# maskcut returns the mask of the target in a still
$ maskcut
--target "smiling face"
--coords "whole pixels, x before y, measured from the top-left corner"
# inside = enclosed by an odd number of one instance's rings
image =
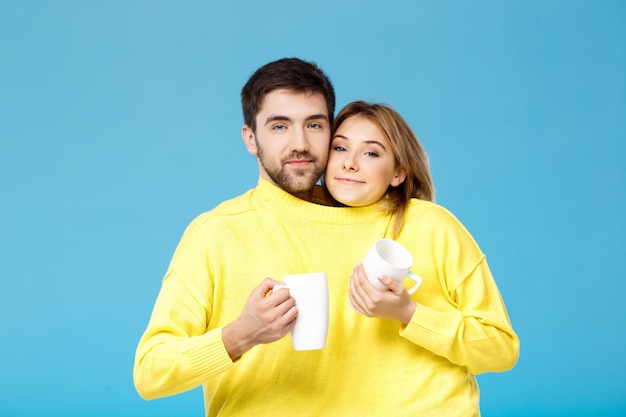
[[[256,123],[255,131],[247,125],[242,128],[242,137],[250,153],[257,156],[261,177],[278,186],[295,196],[310,200],[313,187],[324,171],[328,155],[330,128],[328,112],[325,98],[319,93],[304,93],[280,89],[268,93],[263,100],[261,108],[255,119]]]
[[[356,207],[369,205],[377,202],[384,196],[390,186],[395,187],[401,184],[405,177],[405,170],[396,166],[395,158],[389,141],[385,136],[382,130],[373,122],[361,116],[357,115],[348,118],[338,127],[331,141],[330,153],[324,180],[329,192],[338,201],[346,205]]]

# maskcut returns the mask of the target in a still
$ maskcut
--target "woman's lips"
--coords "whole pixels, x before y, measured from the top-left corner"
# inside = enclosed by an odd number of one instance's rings
[[[336,181],[346,184],[361,184],[365,182],[349,178],[336,178]]]

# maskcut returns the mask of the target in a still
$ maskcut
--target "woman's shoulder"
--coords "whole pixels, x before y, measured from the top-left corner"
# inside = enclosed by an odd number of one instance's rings
[[[401,234],[414,238],[419,237],[429,236],[437,242],[443,242],[447,246],[453,242],[469,250],[470,247],[477,248],[477,254],[480,250],[472,235],[453,213],[443,206],[432,202],[412,199],[409,204],[405,213],[404,224]]]
[[[447,227],[448,228],[459,229],[466,231],[464,226],[452,212],[445,207],[439,204],[432,202],[413,198],[409,201],[405,215],[405,222],[410,223],[418,223],[424,225],[430,225],[439,229]]]
[[[407,212],[422,215],[438,216],[447,217],[449,216],[454,217],[454,215],[445,207],[434,202],[412,198],[407,205]]]

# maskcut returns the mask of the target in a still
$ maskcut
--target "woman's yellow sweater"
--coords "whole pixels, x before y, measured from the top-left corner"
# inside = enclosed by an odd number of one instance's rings
[[[348,299],[349,274],[376,239],[391,236],[390,217],[375,206],[359,208],[334,208],[305,202],[260,179],[256,188],[197,217],[186,230],[167,271],[149,323],[137,347],[134,374],[136,389],[146,399],[168,396],[203,385],[207,416],[464,416],[479,416],[479,393],[474,374],[512,369],[518,357],[519,342],[484,256],[474,240],[457,219],[440,205],[412,199],[406,213],[405,226],[397,239],[411,251],[415,261],[412,270],[425,280],[412,298],[417,302],[416,312],[406,327],[395,321],[364,317],[351,308]],[[285,274],[325,271],[329,286],[329,333],[325,349],[317,351],[294,351],[288,336],[274,343],[256,346],[232,363],[222,343],[221,328],[237,318],[252,290],[267,276],[280,281]]]

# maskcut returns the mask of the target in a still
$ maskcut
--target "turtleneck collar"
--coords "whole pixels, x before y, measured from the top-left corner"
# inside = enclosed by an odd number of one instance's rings
[[[290,217],[298,217],[305,220],[329,224],[345,225],[350,224],[366,223],[383,218],[387,216],[376,204],[364,207],[330,207],[306,201],[292,195],[261,177],[260,176],[257,186],[253,192],[253,196],[261,206],[271,207],[271,209]]]

